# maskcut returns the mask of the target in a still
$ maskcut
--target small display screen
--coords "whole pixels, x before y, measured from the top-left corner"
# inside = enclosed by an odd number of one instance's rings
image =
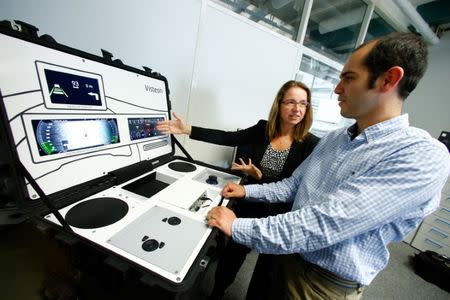
[[[98,118],[94,119],[61,119],[39,120],[32,120],[32,124],[39,150],[40,156],[44,156],[102,146],[119,143],[120,141],[117,120],[113,118],[103,119]]]
[[[82,76],[48,69],[44,69],[50,101],[55,104],[79,105],[92,106],[102,106],[102,101],[98,79],[86,76]]]
[[[156,124],[160,121],[164,121],[164,117],[151,117],[149,118],[129,118],[128,121],[129,131],[131,140],[137,140],[146,138],[150,137],[161,136],[164,135],[156,129]]]

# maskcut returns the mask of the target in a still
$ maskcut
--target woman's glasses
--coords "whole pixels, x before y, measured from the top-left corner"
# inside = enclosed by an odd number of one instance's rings
[[[291,108],[298,105],[303,108],[307,108],[309,105],[308,101],[304,100],[300,101],[296,101],[291,99],[287,100],[282,100],[281,103],[282,103],[288,107]]]

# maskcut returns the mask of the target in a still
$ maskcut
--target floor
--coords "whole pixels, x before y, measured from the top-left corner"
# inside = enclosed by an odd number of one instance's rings
[[[199,277],[199,281],[194,284],[195,292],[178,294],[174,297],[163,290],[142,285],[138,280],[127,280],[128,284],[122,284],[118,281],[108,280],[100,280],[105,274],[109,277],[113,278],[110,273],[100,272],[90,275],[79,272],[73,265],[79,263],[72,260],[66,247],[62,247],[60,242],[56,241],[53,234],[44,233],[32,224],[28,223],[21,224],[0,229],[0,289],[2,293],[2,299],[17,300],[51,299],[52,298],[62,300],[81,299],[85,300],[94,299],[168,299],[172,298],[189,299],[206,299],[212,287],[215,264],[211,264]],[[362,299],[367,300],[392,299],[421,299],[446,300],[450,299],[450,294],[434,285],[425,281],[414,273],[409,263],[409,257],[418,251],[403,242],[389,246],[391,257],[388,267],[378,275],[374,281],[367,289]],[[238,300],[245,299],[246,291],[257,256],[256,252],[251,252],[248,256],[235,281],[226,292],[224,300]],[[87,256],[82,258],[84,265],[99,263],[95,257]],[[75,298],[74,291],[80,296]]]

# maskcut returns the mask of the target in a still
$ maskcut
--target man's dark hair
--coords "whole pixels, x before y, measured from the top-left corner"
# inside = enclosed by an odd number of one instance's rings
[[[427,67],[427,61],[428,53],[427,46],[422,37],[414,33],[393,33],[365,43],[357,48],[355,51],[371,42],[375,42],[375,45],[365,58],[364,65],[368,69],[370,74],[369,81],[369,88],[373,88],[376,80],[380,75],[392,67],[399,66],[403,68],[404,72],[404,76],[400,81],[398,87],[399,96],[404,100],[414,89],[424,74]]]

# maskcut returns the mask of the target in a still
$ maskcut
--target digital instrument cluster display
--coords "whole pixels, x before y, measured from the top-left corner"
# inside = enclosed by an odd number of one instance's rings
[[[44,71],[46,78],[49,95],[52,103],[77,105],[96,106],[102,106],[102,99],[100,99],[100,87],[97,79],[52,70],[46,69]]]
[[[32,125],[39,151],[39,156],[45,156],[85,149],[99,147],[119,143],[120,141],[117,119],[113,118],[93,118],[91,119],[50,119],[32,120]]]
[[[47,108],[54,109],[71,109],[106,110],[106,105],[102,75],[82,70],[78,70],[37,61],[36,64],[45,102]]]
[[[143,117],[139,118],[129,118],[128,123],[130,138],[132,141],[151,137],[160,136],[164,135],[156,129],[156,124],[160,121],[164,121],[164,117]]]

